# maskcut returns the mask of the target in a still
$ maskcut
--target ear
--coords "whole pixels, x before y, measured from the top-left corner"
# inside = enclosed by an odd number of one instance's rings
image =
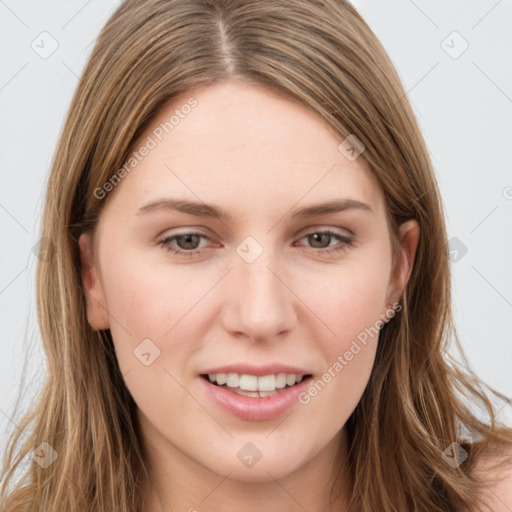
[[[87,318],[89,323],[93,329],[102,330],[110,328],[110,321],[106,301],[99,276],[99,273],[94,261],[94,257],[92,239],[92,234],[88,232],[80,235],[78,243],[79,245],[82,268],[81,275],[86,300]]]
[[[411,275],[415,259],[416,251],[419,239],[420,231],[419,225],[416,220],[412,219],[401,224],[399,228],[399,235],[400,247],[398,255],[395,259],[393,266],[392,273],[388,287],[387,298],[389,303],[393,304],[399,301],[401,295]]]

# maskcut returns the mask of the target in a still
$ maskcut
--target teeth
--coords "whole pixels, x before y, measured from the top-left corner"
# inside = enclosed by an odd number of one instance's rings
[[[279,393],[276,391],[246,391],[239,388],[236,388],[232,391],[238,394],[244,396],[250,396],[248,397],[258,398],[270,396],[274,395]]]
[[[286,384],[289,386],[291,386],[295,384],[295,375],[287,375],[286,378]]]
[[[233,387],[238,387],[243,390],[252,391],[258,391],[259,380],[257,376],[242,374],[238,379],[238,385]]]
[[[258,390],[263,391],[275,391],[276,387],[276,379],[275,375],[269,375],[267,376],[263,376],[258,378]],[[241,381],[242,383],[242,380],[243,376],[242,376]]]
[[[280,373],[276,375],[276,387],[277,389],[281,389],[285,387],[287,384],[287,377],[285,373]]]
[[[235,373],[228,373],[227,376],[226,385],[229,387],[239,387],[239,375]]]
[[[230,373],[220,373],[216,374],[208,374],[209,381],[213,383],[215,382],[220,386],[225,384],[231,388],[238,388],[243,391],[252,392],[246,396],[267,396],[265,392],[273,393],[277,389],[281,389],[287,386],[291,386],[302,381],[303,377],[302,375],[280,373],[276,375],[267,375],[259,377],[254,375]],[[261,392],[259,395],[255,392]]]

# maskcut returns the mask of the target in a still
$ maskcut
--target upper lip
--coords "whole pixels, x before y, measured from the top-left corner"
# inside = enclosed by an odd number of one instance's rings
[[[250,364],[241,363],[209,368],[202,372],[202,374],[234,373],[239,374],[245,374],[259,376],[272,375],[276,375],[280,373],[300,375],[309,375],[313,373],[303,368],[280,364],[278,363],[268,364],[264,366],[257,366]]]

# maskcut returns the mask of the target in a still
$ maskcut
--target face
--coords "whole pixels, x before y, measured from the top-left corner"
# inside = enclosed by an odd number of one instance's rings
[[[110,329],[121,371],[138,408],[144,437],[155,453],[180,461],[181,466],[245,481],[261,481],[283,477],[329,457],[344,433],[343,426],[357,405],[372,372],[378,339],[375,330],[393,314],[389,304],[397,302],[410,274],[419,230],[414,220],[401,226],[401,253],[393,259],[383,193],[361,157],[352,160],[338,147],[343,140],[312,112],[267,90],[247,85],[227,82],[187,92],[162,109],[139,142],[137,161],[110,193],[92,240],[89,234],[80,238],[89,323],[96,329]],[[340,208],[319,208],[334,201]],[[172,128],[168,122],[177,109]]]

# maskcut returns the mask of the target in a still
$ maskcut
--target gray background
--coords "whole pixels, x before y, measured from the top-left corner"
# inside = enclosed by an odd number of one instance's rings
[[[505,394],[512,395],[512,265],[512,31],[512,0],[461,1],[358,0],[353,2],[388,51],[405,86],[430,150],[444,200],[453,260],[454,308],[457,328],[470,363],[484,381]],[[38,241],[39,219],[43,204],[45,184],[54,150],[72,94],[96,36],[119,1],[103,0],[51,2],[0,0],[0,231],[1,235],[0,268],[0,447],[4,448],[8,433],[20,419],[12,413],[23,366],[28,364],[22,404],[39,388],[45,365],[37,328],[34,275],[37,259],[31,250]],[[509,408],[502,408],[499,419],[509,414]],[[54,44],[59,45],[51,55],[44,55]]]

